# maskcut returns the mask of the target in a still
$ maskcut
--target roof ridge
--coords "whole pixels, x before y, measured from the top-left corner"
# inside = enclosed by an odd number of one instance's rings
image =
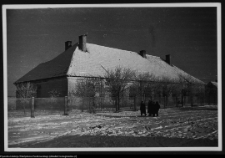
[[[125,51],[129,52],[138,53],[133,51],[117,48],[111,47],[109,47],[100,45],[93,43],[85,43],[88,44],[94,45],[107,48],[112,49],[118,50],[121,51]]]
[[[86,42],[88,43],[86,44],[89,44],[103,47],[111,49],[113,49],[121,51],[125,51],[138,54],[139,56],[139,52],[132,51],[118,48],[110,47],[100,45],[93,43]],[[151,54],[147,54],[145,55],[157,58],[160,58],[161,60],[161,57],[152,55]]]
[[[145,55],[148,56],[152,56],[150,57],[160,58],[161,60],[161,57],[148,54]]]

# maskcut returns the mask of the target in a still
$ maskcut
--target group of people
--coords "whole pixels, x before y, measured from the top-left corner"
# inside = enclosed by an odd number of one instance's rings
[[[155,102],[151,100],[149,100],[148,105],[148,112],[149,116],[154,116],[152,117],[158,116],[158,112],[160,108],[160,106],[158,102],[157,101]],[[141,101],[140,109],[141,113],[141,117],[143,113],[146,117],[147,114],[146,113],[146,106],[144,102],[145,101]]]

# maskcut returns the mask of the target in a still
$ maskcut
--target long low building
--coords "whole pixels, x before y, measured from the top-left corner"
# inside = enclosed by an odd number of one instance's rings
[[[135,71],[140,74],[143,73],[147,73],[152,74],[155,78],[159,79],[166,78],[170,80],[179,81],[180,77],[189,78],[193,82],[197,83],[204,84],[203,82],[180,69],[172,64],[171,65],[170,55],[166,55],[166,59],[164,60],[159,57],[155,56],[149,55],[143,50],[139,52],[135,52],[113,48],[97,45],[98,44],[87,43],[87,35],[80,35],[79,38],[79,42],[73,45],[71,41],[65,42],[65,51],[53,59],[47,62],[40,64],[36,67],[23,76],[14,83],[17,87],[28,82],[33,84],[37,86],[36,97],[49,97],[49,91],[55,90],[59,92],[60,96],[66,96],[75,89],[76,82],[78,78],[93,77],[104,77],[105,70],[112,70],[119,66],[124,68],[128,68]]]

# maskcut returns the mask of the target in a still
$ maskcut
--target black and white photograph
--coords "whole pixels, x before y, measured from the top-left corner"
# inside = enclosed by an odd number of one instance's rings
[[[132,152],[137,151],[151,152],[156,151],[222,151],[222,114],[221,87],[222,83],[221,68],[221,3],[152,3],[140,4],[83,4],[3,5],[2,9],[3,29],[4,99],[4,151],[54,151],[111,151],[115,152],[124,151]]]

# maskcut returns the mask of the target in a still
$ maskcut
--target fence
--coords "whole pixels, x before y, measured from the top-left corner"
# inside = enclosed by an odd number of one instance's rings
[[[115,98],[111,97],[76,97],[78,96],[69,97],[65,96],[67,97],[47,98],[8,98],[8,108],[9,112],[13,112],[16,114],[21,113],[21,115],[29,116],[34,117],[34,115],[40,115],[47,114],[45,115],[54,114],[60,114],[67,115],[74,109],[82,111],[94,112],[105,111],[115,111]],[[147,106],[148,101],[151,100],[158,101],[162,108],[182,106],[182,101],[173,97],[169,97],[167,98],[158,96],[153,98],[121,97],[119,104],[119,110],[123,111],[124,110],[139,110],[139,105],[141,100],[145,100],[144,101]],[[192,97],[194,98],[188,97],[183,97],[183,106],[191,106],[192,101],[195,106],[204,105],[204,98]]]
[[[68,107],[67,102],[67,98],[66,97],[50,98],[14,98],[10,97],[9,99],[8,97],[8,107],[9,117],[20,116],[29,116],[34,117],[34,115],[40,115],[59,114],[64,114],[66,115],[68,110],[67,107]]]
[[[68,103],[70,108],[75,109],[84,109],[84,110],[89,108],[90,106],[94,106],[96,110],[97,109],[100,110],[107,109],[111,109],[115,108],[115,98],[109,97],[68,97]],[[123,97],[120,101],[120,106],[121,108],[128,107],[133,107],[134,105],[134,103],[133,98],[127,97]]]

